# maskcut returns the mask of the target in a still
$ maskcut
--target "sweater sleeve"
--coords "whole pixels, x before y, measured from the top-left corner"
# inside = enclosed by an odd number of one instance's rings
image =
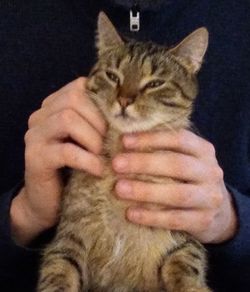
[[[207,245],[209,258],[210,276],[212,282],[221,284],[221,289],[217,291],[223,291],[223,283],[227,283],[231,282],[232,291],[237,291],[237,287],[241,286],[243,287],[247,285],[249,289],[249,282],[250,268],[249,264],[250,256],[250,194],[243,194],[237,190],[230,186],[227,186],[233,197],[234,202],[238,218],[238,227],[237,234],[230,240],[221,244],[212,245]],[[225,279],[222,279],[222,274]],[[220,274],[219,278],[216,277]]]
[[[2,194],[0,197],[0,291],[18,291],[18,286],[27,287],[26,291],[31,291],[28,287],[33,286],[32,280],[27,286],[27,276],[30,276],[29,279],[35,279],[37,277],[31,274],[37,270],[37,265],[39,257],[39,249],[34,249],[22,247],[17,245],[13,240],[11,236],[10,223],[10,208],[12,200],[18,192],[21,186],[19,186],[6,193]],[[24,281],[25,278],[26,284]]]

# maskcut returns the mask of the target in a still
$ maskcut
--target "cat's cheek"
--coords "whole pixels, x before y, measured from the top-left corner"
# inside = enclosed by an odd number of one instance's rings
[[[131,105],[127,107],[127,113],[130,117],[140,120],[142,118],[141,115],[138,110],[135,105]]]
[[[115,101],[115,103],[114,101],[111,107],[111,111],[110,112],[113,117],[114,117],[120,114],[121,110],[121,108],[118,102]]]

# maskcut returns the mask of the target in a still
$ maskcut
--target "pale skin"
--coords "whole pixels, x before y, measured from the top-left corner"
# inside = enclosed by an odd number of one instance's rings
[[[133,151],[128,154],[122,153],[113,159],[113,169],[119,173],[140,173],[155,174],[176,179],[173,184],[153,184],[137,181],[132,181],[121,179],[116,185],[117,196],[121,199],[134,200],[138,202],[148,202],[161,204],[161,209],[155,210],[138,208],[134,209],[128,209],[126,215],[128,219],[136,224],[141,224],[175,230],[182,230],[188,232],[204,243],[220,243],[233,237],[237,229],[237,218],[231,196],[227,190],[223,178],[223,172],[216,159],[214,147],[207,141],[188,131],[184,130],[174,133],[166,132],[150,132],[123,136],[123,142],[125,147]],[[59,169],[65,166],[84,170],[97,176],[101,176],[103,165],[99,155],[102,148],[102,143],[106,130],[105,123],[101,115],[84,91],[86,78],[81,77],[51,95],[44,100],[40,109],[31,115],[29,122],[29,129],[25,136],[25,185],[12,202],[11,215],[12,234],[16,242],[21,245],[26,245],[40,233],[53,226],[58,222],[58,210],[62,189],[62,184]],[[156,150],[163,150],[150,154],[142,151],[149,147]]]

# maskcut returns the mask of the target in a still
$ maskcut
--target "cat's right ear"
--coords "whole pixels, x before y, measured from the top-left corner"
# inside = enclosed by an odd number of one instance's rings
[[[106,51],[106,50],[116,46],[124,44],[123,40],[121,38],[116,29],[107,16],[104,12],[100,12],[98,17],[97,34],[97,43],[96,43],[98,50],[99,55]]]
[[[196,30],[188,36],[179,44],[175,47],[169,50],[173,55],[179,59],[182,64],[192,73],[194,73],[194,74],[198,72],[200,68],[206,51],[208,46],[208,32],[206,28],[202,27]]]

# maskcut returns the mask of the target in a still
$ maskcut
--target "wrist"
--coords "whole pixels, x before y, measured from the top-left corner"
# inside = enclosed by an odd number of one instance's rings
[[[36,237],[42,232],[52,226],[47,226],[41,223],[32,211],[28,204],[27,197],[25,193],[25,188],[22,188],[17,196],[13,200],[10,209],[10,215],[11,233],[13,238],[16,243],[23,246],[27,245]]]
[[[225,222],[224,226],[224,230],[221,232],[219,237],[215,243],[222,243],[226,241],[230,240],[236,235],[238,226],[238,220],[231,194],[225,188],[227,200],[227,204],[225,204],[224,213]]]
[[[231,194],[228,192],[227,192],[229,199],[229,208],[228,223],[228,227],[225,233],[225,240],[229,240],[233,238],[236,235],[238,227],[238,220],[234,205]]]

